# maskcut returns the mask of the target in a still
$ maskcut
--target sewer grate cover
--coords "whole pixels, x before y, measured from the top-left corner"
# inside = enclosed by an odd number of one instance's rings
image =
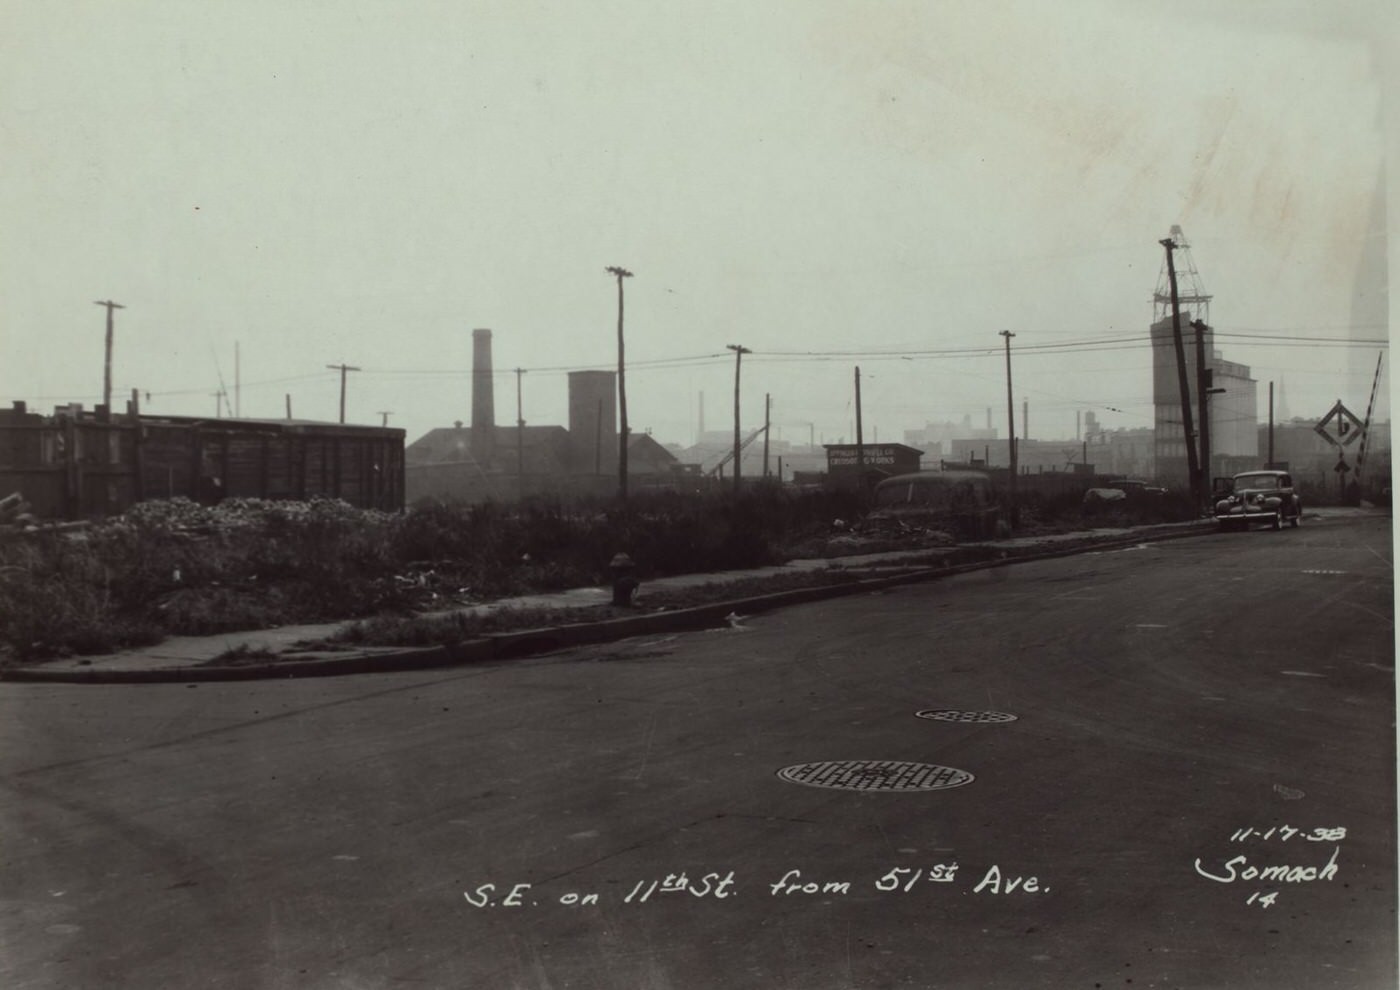
[[[807,763],[784,767],[776,773],[783,780],[808,786],[866,791],[926,791],[953,788],[970,782],[976,778],[970,772],[943,766],[901,761],[848,760]]]
[[[961,723],[995,723],[1008,722],[1017,720],[1017,716],[1008,713],[992,711],[932,710],[924,710],[916,713],[917,717],[934,720]]]

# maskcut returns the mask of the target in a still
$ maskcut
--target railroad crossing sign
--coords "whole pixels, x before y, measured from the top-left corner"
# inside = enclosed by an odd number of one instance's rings
[[[1338,400],[1328,413],[1314,428],[1316,432],[1340,450],[1354,442],[1362,435],[1363,429],[1362,422]]]

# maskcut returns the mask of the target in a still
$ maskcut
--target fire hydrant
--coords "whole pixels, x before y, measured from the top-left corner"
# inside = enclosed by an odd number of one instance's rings
[[[635,575],[635,563],[626,553],[617,553],[608,564],[612,581],[613,595],[612,604],[618,606],[631,607],[633,595],[639,586],[639,582]]]

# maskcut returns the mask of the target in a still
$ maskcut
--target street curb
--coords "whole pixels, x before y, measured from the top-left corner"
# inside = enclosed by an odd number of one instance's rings
[[[728,600],[689,608],[593,622],[487,634],[478,639],[450,645],[378,651],[324,659],[295,660],[216,667],[195,666],[140,670],[46,670],[42,667],[26,667],[0,671],[0,681],[24,683],[123,684],[195,683],[300,678],[414,671],[513,660],[582,645],[611,642],[637,635],[689,631],[712,627],[733,613],[755,614],[794,605],[864,593],[971,572],[1098,551],[1214,534],[1213,524],[1159,533],[1142,533],[1099,540],[1090,537],[1069,547],[1037,552],[1020,553],[991,545],[978,545],[994,556],[964,563],[918,567],[899,574]]]

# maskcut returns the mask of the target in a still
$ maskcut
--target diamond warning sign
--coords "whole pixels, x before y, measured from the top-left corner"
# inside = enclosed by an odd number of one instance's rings
[[[1362,435],[1363,427],[1360,420],[1338,400],[1325,417],[1313,429],[1338,449],[1344,448],[1354,442]]]

